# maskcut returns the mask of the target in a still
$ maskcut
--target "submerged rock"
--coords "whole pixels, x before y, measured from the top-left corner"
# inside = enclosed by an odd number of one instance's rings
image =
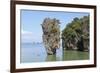
[[[58,20],[54,18],[55,19],[45,18],[42,24],[41,24],[43,32],[42,39],[43,37],[43,42],[47,52],[47,54],[51,54],[49,55],[53,54],[56,54],[56,48],[57,50],[60,46],[60,25],[58,24],[60,24],[59,20]]]

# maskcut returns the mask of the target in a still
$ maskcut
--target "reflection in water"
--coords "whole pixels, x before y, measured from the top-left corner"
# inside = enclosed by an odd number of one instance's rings
[[[63,57],[63,52],[62,48],[58,49],[56,51],[56,57],[57,59],[55,60],[60,61],[61,61]]]
[[[56,51],[56,55],[47,55],[46,60],[47,61],[62,61],[63,56],[62,55],[62,49],[57,49]]]
[[[48,55],[46,59],[46,61],[56,61],[56,55]]]
[[[89,52],[76,51],[75,50],[71,51],[73,50],[66,50],[68,51],[64,51],[63,60],[84,60],[89,59]]]
[[[69,51],[64,51],[64,54],[63,51],[61,48],[56,50],[56,55],[47,55],[46,51],[43,45],[44,44],[38,44],[28,43],[24,43],[23,45],[22,43],[21,50],[21,63],[32,62],[43,62],[47,61],[45,62],[52,61],[62,61],[66,60],[64,61],[71,60],[80,60],[89,59],[89,53],[87,52],[73,51],[67,50]]]

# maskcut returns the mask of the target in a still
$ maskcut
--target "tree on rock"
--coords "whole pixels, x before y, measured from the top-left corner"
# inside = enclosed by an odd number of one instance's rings
[[[88,51],[89,49],[89,16],[84,16],[81,18],[77,18],[77,17],[73,19],[73,21],[66,25],[67,26],[63,29],[62,34],[62,44],[63,46],[62,47],[67,50],[73,50]]]

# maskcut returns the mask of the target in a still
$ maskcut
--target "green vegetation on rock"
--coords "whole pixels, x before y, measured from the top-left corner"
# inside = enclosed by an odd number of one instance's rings
[[[81,18],[74,18],[72,22],[67,24],[65,28],[63,29],[62,34],[62,44],[63,46],[62,47],[67,50],[73,50],[88,51],[89,49],[89,16],[85,16]]]

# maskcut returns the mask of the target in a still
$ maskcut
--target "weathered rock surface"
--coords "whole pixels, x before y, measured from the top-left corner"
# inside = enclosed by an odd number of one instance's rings
[[[54,18],[55,19],[45,18],[42,24],[41,23],[43,31],[42,39],[43,37],[43,42],[47,52],[47,54],[56,54],[56,48],[57,50],[60,46],[60,25],[58,24],[60,24],[59,20],[58,20]]]

